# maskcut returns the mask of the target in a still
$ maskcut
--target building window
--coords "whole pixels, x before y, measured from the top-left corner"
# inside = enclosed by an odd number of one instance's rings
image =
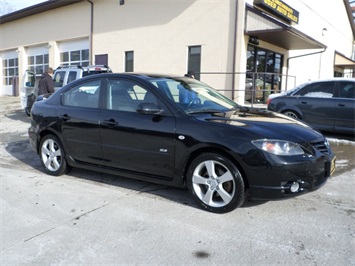
[[[40,55],[28,56],[28,69],[35,73],[37,75],[42,75],[47,68],[48,70],[49,64],[49,55],[47,54],[44,54]]]
[[[12,85],[13,77],[18,76],[18,58],[14,58],[12,59],[4,59],[3,62],[3,68],[2,66],[3,72],[3,85]]]
[[[95,55],[95,65],[102,65],[107,66],[108,64],[108,54],[101,54],[99,55]]]
[[[187,71],[191,71],[195,73],[195,77],[196,79],[200,79],[201,65],[201,46],[190,46],[188,50],[188,67]]]
[[[82,50],[68,51],[60,53],[60,65],[62,66],[75,65],[88,66],[89,64],[89,49],[86,49]]]
[[[132,51],[128,51],[126,52],[125,53],[125,72],[133,72],[134,70],[134,52]]]

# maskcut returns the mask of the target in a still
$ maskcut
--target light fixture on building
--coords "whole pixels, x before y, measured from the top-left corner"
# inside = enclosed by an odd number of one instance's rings
[[[48,43],[45,47],[48,49],[50,49],[52,47],[51,44]]]
[[[21,51],[18,49],[16,49],[16,52],[19,53]]]
[[[323,28],[322,31],[322,36],[326,36],[325,35],[327,31],[327,28]]]
[[[120,0],[120,5],[124,5],[125,4],[125,0]]]
[[[249,43],[256,45],[259,45],[259,38],[255,36],[249,36]]]

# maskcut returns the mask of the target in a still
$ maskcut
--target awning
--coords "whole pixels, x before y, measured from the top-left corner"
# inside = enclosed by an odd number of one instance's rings
[[[335,59],[334,66],[343,68],[348,69],[354,69],[355,67],[355,61],[337,52],[335,52]]]
[[[289,50],[304,49],[323,49],[327,47],[327,46],[289,25],[283,22],[278,20],[263,12],[247,5],[246,8],[246,17],[245,34],[250,36],[257,37],[258,39],[272,44]]]

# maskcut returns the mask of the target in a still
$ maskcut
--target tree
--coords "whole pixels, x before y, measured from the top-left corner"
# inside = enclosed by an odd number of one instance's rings
[[[0,0],[0,16],[10,13],[16,10],[15,9],[10,3],[9,3],[5,0]]]

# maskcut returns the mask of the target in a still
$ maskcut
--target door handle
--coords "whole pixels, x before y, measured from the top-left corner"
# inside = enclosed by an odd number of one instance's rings
[[[119,123],[113,119],[108,119],[110,120],[104,120],[102,123],[102,124],[107,126],[109,127],[113,127],[118,125]]]
[[[347,105],[343,104],[338,104],[339,107],[345,107]]]
[[[307,104],[307,101],[301,101],[302,104]]]
[[[62,119],[63,121],[67,121],[71,119],[71,117],[66,114],[58,116],[58,118]]]

